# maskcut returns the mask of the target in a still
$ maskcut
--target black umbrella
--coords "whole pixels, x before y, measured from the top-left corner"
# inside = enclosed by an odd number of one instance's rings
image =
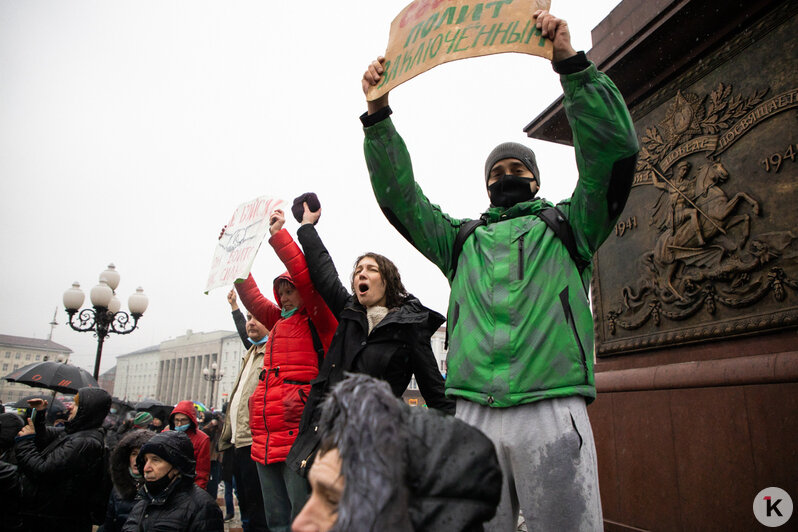
[[[154,399],[146,399],[135,404],[135,410],[141,411],[145,411],[154,406],[164,406],[164,403],[161,402]]]
[[[151,399],[146,399],[136,404],[136,411],[145,411],[151,413],[153,416],[158,418],[165,422],[171,413],[174,407],[171,405],[166,405],[159,401]]]
[[[118,413],[123,413],[135,409],[135,405],[131,402],[120,399],[116,397],[112,397],[112,408],[117,408]]]
[[[60,398],[53,398],[51,393],[41,393],[27,396],[20,399],[14,403],[7,405],[16,408],[29,408],[28,400],[35,399],[42,399],[47,400],[50,405],[49,408],[53,408],[66,410],[66,406]]]
[[[44,388],[63,393],[77,393],[80,387],[99,387],[98,383],[87,371],[75,366],[54,361],[45,361],[31,364],[14,371],[2,378],[8,381],[25,384],[30,386]]]

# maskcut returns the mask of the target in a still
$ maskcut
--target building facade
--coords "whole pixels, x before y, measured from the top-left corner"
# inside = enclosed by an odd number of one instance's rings
[[[114,387],[116,372],[116,365],[114,367],[99,375],[98,382],[99,386],[113,396],[114,391]]]
[[[237,333],[229,331],[217,331],[206,333],[195,333],[189,329],[186,334],[159,344],[118,357],[114,393],[116,397],[136,403],[145,399],[155,399],[167,404],[174,404],[182,400],[191,400],[203,403],[209,408],[219,410],[226,401],[234,385],[241,361],[246,351]],[[210,369],[215,362],[218,368],[217,372],[225,371],[220,381],[214,381],[204,378],[203,369]]]
[[[116,373],[113,396],[135,403],[145,399],[152,399],[157,398],[157,390],[160,355],[159,345],[155,345],[117,357]]]
[[[20,368],[33,363],[50,360],[55,360],[66,362],[73,351],[67,347],[49,340],[7,335],[0,335],[0,377],[5,376]],[[4,404],[12,403],[35,392],[33,388],[24,384],[11,383],[0,378],[0,402]]]

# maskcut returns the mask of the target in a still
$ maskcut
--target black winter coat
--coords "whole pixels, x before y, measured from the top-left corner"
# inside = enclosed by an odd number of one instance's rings
[[[192,478],[180,477],[156,497],[152,497],[144,486],[139,492],[140,498],[130,512],[122,532],[162,531],[167,532],[222,532],[224,528],[223,516],[215,500],[204,490],[195,485]]]
[[[298,436],[286,460],[289,467],[306,476],[319,441],[316,429],[320,415],[320,405],[330,388],[344,378],[344,372],[361,372],[388,382],[395,396],[401,397],[414,374],[421,393],[429,407],[453,414],[455,407],[454,401],[445,397],[443,380],[430,344],[430,337],[446,319],[442,315],[424,306],[413,296],[408,296],[399,308],[393,309],[369,332],[366,310],[342,284],[335,266],[313,225],[305,224],[297,232],[314,286],[337,319],[339,324],[317,377],[314,381],[303,413]]]
[[[103,532],[120,532],[122,529],[132,509],[138,501],[134,498],[123,498],[115,487],[110,494],[108,503],[105,523],[103,528]]]
[[[91,528],[90,505],[94,493],[102,486],[103,472],[104,433],[101,426],[110,406],[110,396],[102,389],[81,389],[78,413],[74,420],[67,423],[65,430],[44,426],[44,415],[37,415],[34,423],[36,436],[17,438],[16,453],[22,489],[22,503],[21,512],[27,528],[32,529],[35,524],[56,520],[62,530]]]
[[[17,470],[17,466],[0,459],[0,500],[4,509],[0,513],[0,530],[10,532],[14,532],[23,530],[19,512],[20,488]]]

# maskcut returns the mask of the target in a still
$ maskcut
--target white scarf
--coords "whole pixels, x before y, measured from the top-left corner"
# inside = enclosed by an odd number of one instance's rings
[[[373,329],[376,325],[382,321],[389,311],[388,307],[380,306],[373,306],[367,309],[367,316],[369,327],[369,334]]]

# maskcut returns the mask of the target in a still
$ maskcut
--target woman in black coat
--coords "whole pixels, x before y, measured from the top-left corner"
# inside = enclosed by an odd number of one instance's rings
[[[339,322],[338,326],[317,378],[313,381],[296,440],[285,462],[305,477],[318,444],[317,426],[320,414],[320,404],[330,388],[344,378],[344,372],[362,373],[388,382],[394,395],[399,397],[403,394],[413,375],[428,406],[450,414],[454,413],[454,401],[445,397],[443,380],[430,345],[430,337],[445,320],[442,315],[422,305],[418,299],[406,292],[397,268],[390,260],[376,253],[368,253],[358,258],[352,276],[352,295],[341,283],[336,269],[314,226],[321,213],[320,209],[313,213],[305,206],[302,225],[296,233],[303,249],[313,284]]]
[[[143,482],[143,476],[138,470],[136,461],[140,448],[151,438],[156,434],[152,431],[140,429],[127,433],[113,450],[110,460],[110,471],[113,487],[108,504],[103,532],[120,532],[131,510],[135,504],[137,493]]]
[[[47,402],[40,399],[28,401],[36,411],[33,421],[23,428],[15,439],[15,449],[22,490],[21,512],[25,530],[33,532],[71,531],[78,532],[91,532],[93,520],[101,520],[107,492],[103,493],[104,459],[104,435],[101,426],[111,406],[111,396],[101,388],[84,387],[80,389],[70,410],[69,418],[63,430],[44,426]],[[99,515],[95,515],[96,505],[100,506]]]

